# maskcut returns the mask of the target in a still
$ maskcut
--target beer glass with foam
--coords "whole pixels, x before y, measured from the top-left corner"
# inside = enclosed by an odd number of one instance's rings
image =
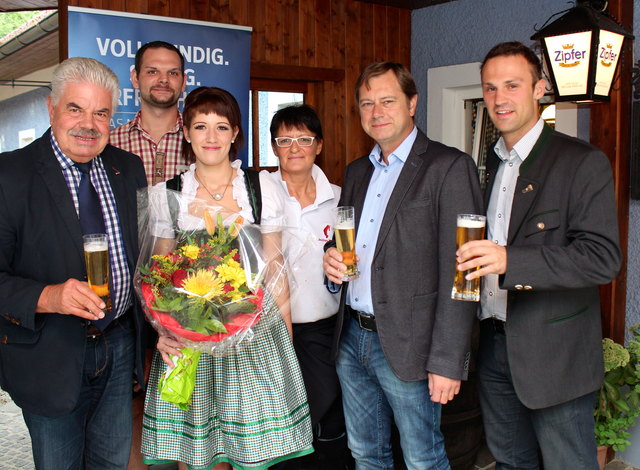
[[[469,214],[458,214],[457,219],[456,244],[456,250],[469,241],[484,239],[486,217],[481,215]],[[469,281],[464,278],[473,270],[459,271],[456,267],[453,286],[451,294],[451,298],[455,300],[474,301],[480,301],[480,277]],[[479,267],[472,269],[475,270],[479,269]]]
[[[83,236],[84,252],[88,283],[92,289],[106,304],[105,310],[111,310],[111,302],[109,288],[109,264],[108,243],[106,234],[91,234]]]
[[[336,208],[337,214],[336,222],[334,228],[334,233],[338,251],[342,254],[343,262],[347,267],[342,281],[349,281],[359,278],[359,273],[356,262],[355,245],[355,218],[353,206],[341,206]]]

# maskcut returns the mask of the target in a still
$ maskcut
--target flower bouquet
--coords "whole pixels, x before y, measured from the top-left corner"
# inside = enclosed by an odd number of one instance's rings
[[[255,334],[254,327],[259,322],[266,322],[277,316],[278,308],[265,308],[265,302],[273,306],[278,278],[282,280],[283,270],[270,268],[271,263],[265,252],[264,236],[259,227],[243,224],[243,219],[235,214],[224,218],[221,212],[175,192],[150,188],[141,212],[140,228],[142,243],[134,284],[148,320],[160,334],[172,336],[185,345],[180,358],[173,358],[175,367],[166,371],[161,379],[159,387],[162,398],[186,410],[195,384],[195,373],[201,352],[219,356],[233,353],[251,341]],[[269,284],[265,279],[269,269]]]

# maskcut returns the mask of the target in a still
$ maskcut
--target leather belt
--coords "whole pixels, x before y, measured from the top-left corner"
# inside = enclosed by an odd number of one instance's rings
[[[350,316],[357,320],[359,325],[362,330],[373,332],[377,332],[377,327],[376,323],[375,316],[362,312],[354,310],[350,306],[346,305],[345,307],[349,312]]]
[[[489,328],[496,333],[505,334],[505,322],[496,318],[491,317],[481,321],[481,325],[485,325],[488,329]]]
[[[133,306],[126,311],[126,312],[109,323],[104,330],[100,330],[98,327],[91,323],[87,323],[86,332],[86,336],[93,339],[105,335],[117,325],[120,324],[124,324],[128,323],[130,317],[129,313],[133,310]]]

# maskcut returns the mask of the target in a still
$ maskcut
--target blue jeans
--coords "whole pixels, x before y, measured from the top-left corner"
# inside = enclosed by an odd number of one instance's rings
[[[506,346],[506,337],[504,333],[494,331],[492,326],[481,323],[481,338],[478,362],[478,378],[480,399],[487,444],[496,461],[496,470],[539,470],[538,446],[542,455],[545,470],[598,470],[596,443],[594,435],[594,423],[593,412],[595,401],[595,392],[551,407],[540,409],[530,409],[524,406],[518,398],[513,385]]]
[[[347,316],[336,365],[343,393],[343,401],[349,447],[356,461],[356,470],[393,470],[394,466],[391,445],[391,426],[394,419],[399,431],[404,459],[408,470],[449,470],[450,466],[446,456],[443,437],[440,431],[440,405],[430,401],[427,381],[405,382],[396,377],[390,368],[383,354],[377,333],[363,330],[353,318]]]
[[[86,339],[83,380],[77,405],[71,412],[59,417],[46,417],[23,410],[23,415],[31,436],[35,465],[37,470],[120,470],[127,468],[130,452],[132,429],[131,406],[135,343],[132,321],[121,321],[102,336]],[[68,359],[60,357],[61,362]]]

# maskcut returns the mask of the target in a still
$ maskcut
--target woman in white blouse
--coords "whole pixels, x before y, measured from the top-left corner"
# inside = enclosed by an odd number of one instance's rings
[[[295,260],[290,273],[291,289],[291,312],[293,327],[293,342],[300,364],[309,400],[316,453],[296,460],[290,460],[276,466],[276,470],[307,468],[345,469],[352,466],[352,461],[347,445],[340,387],[331,351],[339,296],[328,292],[323,283],[322,257],[324,244],[333,237],[335,210],[340,197],[340,188],[330,182],[315,162],[323,147],[323,136],[321,122],[313,108],[307,105],[285,107],[275,113],[270,128],[273,150],[279,160],[279,170],[270,174],[262,171],[261,176],[270,175],[282,200],[283,225],[300,230],[300,236],[287,240],[289,250],[296,242],[308,244],[300,251],[305,253]]]

